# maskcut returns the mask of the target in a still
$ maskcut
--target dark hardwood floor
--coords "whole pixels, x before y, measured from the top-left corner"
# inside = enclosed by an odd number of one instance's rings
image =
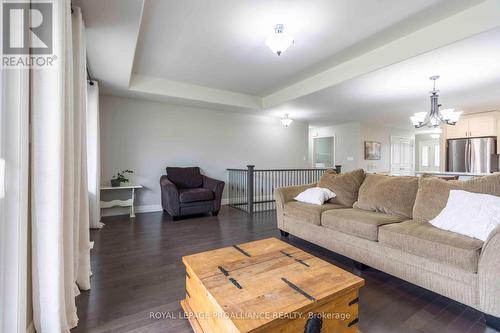
[[[235,209],[223,207],[218,217],[196,217],[172,222],[169,217],[160,213],[137,214],[135,222],[131,222],[127,216],[109,217],[102,221],[107,224],[102,230],[91,230],[91,238],[95,243],[91,258],[93,275],[90,290],[77,297],[79,324],[72,332],[157,332],[192,333],[187,319],[183,318],[179,302],[184,296],[184,268],[181,261],[181,256],[248,241],[270,237],[279,237],[274,212],[255,214],[253,218]],[[365,278],[366,282],[360,293],[360,329],[365,333],[390,332],[413,333],[436,333],[453,332],[462,333],[497,332],[485,327],[483,315],[478,311],[434,293],[373,269],[361,272],[354,269],[350,260],[290,235],[289,242],[300,248]]]

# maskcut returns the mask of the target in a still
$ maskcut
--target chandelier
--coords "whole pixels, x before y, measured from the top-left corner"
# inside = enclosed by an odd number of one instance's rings
[[[265,40],[265,44],[271,49],[271,51],[279,56],[291,46],[294,42],[293,38],[284,32],[284,24],[276,24],[274,33]]]
[[[282,119],[281,117],[281,121],[284,127],[287,128],[290,126],[293,121],[293,120],[289,118],[289,114],[287,112]]]
[[[442,106],[438,102],[439,95],[438,94],[439,90],[436,90],[436,82],[441,76],[436,75],[428,78],[433,81],[433,90],[430,92],[431,108],[430,112],[417,112],[410,118],[415,128],[420,128],[425,126],[433,128],[437,128],[442,124],[455,125],[458,121],[463,111],[456,111],[453,108],[440,110],[438,109]]]

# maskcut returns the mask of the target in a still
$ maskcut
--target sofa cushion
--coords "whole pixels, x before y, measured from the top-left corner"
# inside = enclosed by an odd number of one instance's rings
[[[354,204],[354,208],[371,211],[375,211],[387,214],[402,216],[408,218],[412,218],[412,213],[418,188],[419,179],[417,177],[401,176],[389,176],[377,174],[367,174],[359,190],[358,201]]]
[[[214,199],[214,195],[213,191],[210,190],[205,188],[193,188],[191,189],[180,189],[179,192],[179,201],[182,203],[194,202],[203,201],[213,200]]]
[[[295,201],[291,201],[284,204],[284,214],[285,216],[300,220],[300,221],[320,226],[321,222],[321,214],[325,211],[333,209],[340,209],[345,207],[337,204],[327,203],[321,205],[317,205],[299,202]]]
[[[322,176],[318,184],[318,187],[327,188],[335,193],[336,197],[329,200],[328,202],[342,205],[347,207],[351,207],[357,199],[359,189],[363,181],[365,174],[361,168],[353,171],[341,174],[337,174],[334,172],[325,172]]]
[[[460,268],[473,273],[477,272],[479,258],[481,249],[483,245],[482,241],[455,233],[439,229],[426,222],[413,220],[395,224],[386,225],[379,228],[379,242],[393,248],[401,250],[408,253]]]
[[[420,178],[418,191],[413,211],[413,218],[425,221],[429,221],[435,218],[443,209],[446,205],[448,200],[450,190],[462,190],[470,192],[487,194],[500,196],[500,173],[496,173],[491,175],[472,179],[465,181],[447,181],[436,178]]]
[[[341,232],[374,241],[378,241],[378,230],[380,226],[387,224],[402,222],[406,218],[398,216],[385,214],[377,212],[366,211],[352,208],[347,209],[341,209],[325,211],[322,215],[321,224],[326,227]]]
[[[194,188],[201,187],[203,183],[202,175],[201,175],[199,167],[188,167],[184,168],[178,167],[167,167],[166,170],[168,179],[174,183],[178,188]]]

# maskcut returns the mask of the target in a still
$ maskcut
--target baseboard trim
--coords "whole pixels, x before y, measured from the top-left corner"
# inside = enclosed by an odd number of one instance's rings
[[[101,209],[101,216],[105,217],[108,216],[125,215],[129,214],[130,210],[128,207],[113,207],[115,208],[111,208]],[[135,214],[140,213],[157,212],[162,211],[162,209],[161,205],[143,205],[139,206],[135,206]]]
[[[128,207],[113,207],[115,208],[111,208],[101,209],[101,216],[104,217],[110,216],[125,215],[129,214],[130,210]],[[142,205],[138,206],[135,206],[135,213],[137,213],[161,212],[163,210],[161,205]],[[222,199],[221,204],[223,205],[227,205],[229,204],[229,200],[227,199]]]

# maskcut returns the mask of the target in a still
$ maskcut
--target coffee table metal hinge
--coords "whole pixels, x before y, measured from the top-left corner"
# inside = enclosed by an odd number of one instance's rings
[[[237,280],[231,277],[229,279],[229,281],[239,289],[243,289],[241,285],[239,284]],[[224,276],[229,277],[230,275],[230,272],[225,269],[221,266],[218,266],[218,269],[222,272]]]
[[[285,278],[282,277],[281,280],[285,282],[288,286],[308,299],[311,301],[315,302],[317,300],[312,296],[310,295],[302,289],[296,285]]]
[[[244,255],[248,257],[251,257],[251,255],[247,252],[236,245],[233,245],[233,249],[234,248]]]
[[[359,318],[356,318],[350,322],[347,326],[350,327],[357,324],[359,322]]]
[[[218,266],[218,268],[225,276],[229,276],[229,272],[222,267],[223,266]]]
[[[294,258],[294,256],[284,251],[280,250],[281,253],[286,256],[293,259],[297,262],[307,267],[310,267],[310,265],[304,262],[302,259]]]
[[[359,302],[359,298],[356,298],[354,299],[347,304],[350,306],[351,306]]]
[[[233,283],[238,289],[243,289],[241,285],[239,284],[237,280],[233,278],[229,278],[229,281]]]

